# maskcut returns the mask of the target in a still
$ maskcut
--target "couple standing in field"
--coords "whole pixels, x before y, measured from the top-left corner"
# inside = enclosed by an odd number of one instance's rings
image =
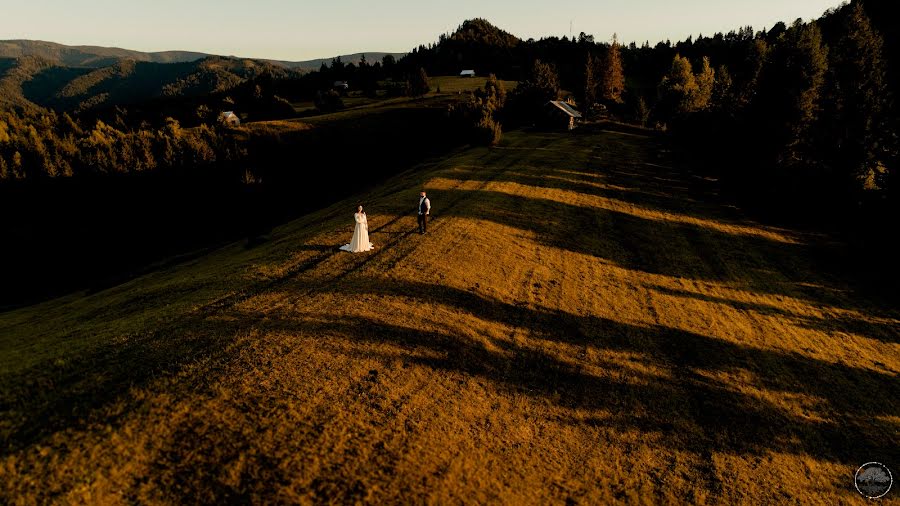
[[[340,248],[341,250],[356,253],[370,251],[375,248],[369,241],[367,217],[362,205],[359,205],[354,217],[356,223],[353,235],[350,243],[345,245]],[[425,191],[421,191],[417,207],[418,228],[419,234],[426,234],[427,230],[427,222],[430,215],[431,203],[427,196]]]

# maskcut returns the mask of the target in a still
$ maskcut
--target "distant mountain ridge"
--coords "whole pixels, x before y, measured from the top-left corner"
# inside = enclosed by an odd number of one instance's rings
[[[194,61],[165,63],[121,59],[110,65],[98,68],[69,66],[37,56],[22,56],[17,58],[0,58],[0,105],[32,109],[37,106],[77,112],[117,105],[131,104],[159,98],[176,97],[186,98],[231,90],[263,74],[271,75],[276,78],[287,77],[298,71],[264,61],[213,56],[209,56]]]
[[[69,46],[52,42],[32,40],[2,40],[0,44],[0,58],[17,58],[27,56],[33,56],[56,62],[68,66],[97,68],[112,65],[121,60],[129,60],[159,63],[174,63],[195,61],[212,55],[198,52],[182,51],[144,52],[112,47],[86,46]]]
[[[165,63],[178,63],[191,62],[214,56],[225,56],[199,52],[177,50],[156,52],[144,52],[114,47],[88,46],[72,46],[46,41],[18,39],[14,40],[0,40],[0,58],[17,58],[29,56],[37,57],[71,67],[80,67],[99,68],[111,66],[123,60],[132,60],[138,62]],[[330,62],[333,58],[322,58],[304,61],[291,61],[257,58],[252,60],[263,61],[292,69],[305,71],[318,70],[323,62]],[[358,63],[363,54],[371,64],[379,60],[389,54],[397,58],[403,57],[404,53],[368,52],[339,56],[344,63]],[[243,60],[249,58],[237,58]]]
[[[76,112],[167,97],[192,97],[231,90],[264,73],[277,78],[318,70],[323,63],[329,63],[333,58],[326,58],[295,62],[265,59],[240,58],[187,51],[142,52],[119,48],[91,46],[69,46],[52,42],[29,40],[2,40],[0,44],[0,107],[11,106],[26,109],[45,107]],[[387,54],[402,56],[396,53],[372,52],[339,56],[344,63],[358,63],[364,54],[369,62],[379,61]]]

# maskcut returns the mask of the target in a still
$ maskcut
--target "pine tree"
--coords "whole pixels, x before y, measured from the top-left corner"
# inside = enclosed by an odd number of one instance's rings
[[[813,128],[820,116],[823,90],[827,68],[827,48],[823,43],[820,29],[814,23],[804,24],[798,19],[787,31],[780,36],[761,74],[758,94],[753,107],[757,120],[757,127],[765,131],[772,144],[775,160],[781,166],[809,165],[815,161],[810,155],[813,142]]]
[[[635,115],[641,126],[646,127],[649,120],[651,111],[643,97],[638,97],[635,108]]]
[[[769,52],[769,47],[765,39],[758,38],[751,40],[747,47],[747,52],[743,62],[743,73],[739,73],[738,80],[741,84],[735,93],[738,107],[742,107],[746,106],[752,102],[758,90],[759,78],[768,56]]]
[[[798,52],[796,62],[799,66],[797,77],[800,92],[797,96],[798,113],[804,128],[817,119],[822,91],[828,66],[827,61],[827,48],[823,42],[821,32],[817,25],[810,23],[800,28],[796,41],[796,48]]]
[[[805,156],[803,150],[810,145],[813,125],[819,117],[823,87],[828,66],[827,61],[827,48],[823,43],[820,29],[813,23],[803,25],[797,20],[786,38],[788,55],[785,62],[788,66],[788,79],[786,84],[791,95],[789,102],[789,112],[793,117],[787,147],[781,159],[788,164],[801,161]]]
[[[596,72],[597,63],[596,59],[592,54],[588,53],[586,60],[584,72],[583,108],[586,110],[590,109],[597,101],[597,92],[598,86]]]
[[[559,78],[555,66],[535,59],[530,69],[524,80],[520,81],[510,97],[511,106],[509,111],[518,121],[531,122],[540,116],[543,106],[549,101],[558,99],[560,91]]]
[[[600,83],[600,96],[604,101],[616,103],[622,103],[622,96],[625,86],[625,80],[621,56],[621,47],[617,40],[617,36],[614,33],[612,43],[609,45],[604,63],[604,67]]]
[[[429,79],[425,69],[420,67],[417,72],[413,73],[408,82],[408,95],[416,97],[422,96],[430,91]]]
[[[334,58],[333,57],[330,68],[335,77],[339,78],[343,77],[344,69],[345,71],[345,66],[340,57],[338,56]]]
[[[836,50],[832,52],[835,101],[835,123],[841,125],[833,142],[843,174],[861,176],[876,170],[881,148],[888,140],[884,134],[888,97],[884,63],[882,55],[884,43],[882,37],[873,27],[861,4],[856,1],[849,9]]]

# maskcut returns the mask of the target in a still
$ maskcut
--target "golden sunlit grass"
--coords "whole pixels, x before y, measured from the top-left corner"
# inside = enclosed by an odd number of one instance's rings
[[[464,78],[452,76],[433,76],[429,78],[429,83],[432,93],[437,93],[438,88],[444,94],[450,93],[472,92],[477,89],[482,88],[488,76],[477,76],[474,78]],[[518,85],[518,81],[500,80],[507,91],[511,91]]]
[[[542,134],[511,132],[501,148],[472,149],[393,178],[366,195],[349,199],[277,229],[271,242],[249,250],[238,244],[97,294],[79,295],[0,315],[3,460],[0,466],[0,502],[18,503],[333,502],[646,503],[849,503],[859,500],[851,481],[856,467],[866,461],[899,462],[900,316],[895,309],[865,296],[816,264],[808,235],[754,223],[718,201],[714,183],[671,165],[663,147],[653,138],[610,133]],[[355,255],[337,251],[351,236],[353,203],[366,204],[375,252]],[[428,236],[415,235],[414,205],[420,188],[428,190],[434,208]]]
[[[312,128],[312,126],[301,121],[293,120],[275,120],[271,121],[264,121],[247,123],[239,129],[263,136],[273,136],[284,133],[308,130]]]
[[[431,91],[423,97],[388,97],[380,96],[376,98],[361,96],[359,91],[355,91],[341,98],[346,110],[331,113],[314,115],[307,119],[314,121],[326,121],[330,119],[356,116],[369,110],[387,107],[398,107],[419,106],[423,98],[430,99],[452,95],[467,94],[483,87],[488,76],[472,78],[461,78],[457,76],[432,76],[429,80]],[[314,102],[310,101],[292,103],[296,112],[315,112]],[[507,92],[513,90],[518,85],[518,81],[501,80]],[[259,123],[277,123],[275,122],[255,122]],[[295,123],[290,120],[283,123]]]

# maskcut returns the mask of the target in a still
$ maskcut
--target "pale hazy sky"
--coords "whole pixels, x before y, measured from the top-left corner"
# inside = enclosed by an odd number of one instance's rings
[[[810,19],[839,4],[840,0],[540,0],[445,0],[433,3],[423,0],[331,0],[239,0],[0,0],[0,39],[38,39],[76,45],[114,46],[144,51],[183,50],[261,58],[303,60],[366,51],[406,52],[415,46],[436,41],[439,34],[454,30],[465,18],[482,17],[521,38],[568,35],[571,20],[574,25],[574,33],[585,32],[605,41],[616,31],[621,41],[655,42],[669,38],[673,41],[701,33],[708,35],[750,24],[757,30],[781,20],[789,22],[797,18]]]

